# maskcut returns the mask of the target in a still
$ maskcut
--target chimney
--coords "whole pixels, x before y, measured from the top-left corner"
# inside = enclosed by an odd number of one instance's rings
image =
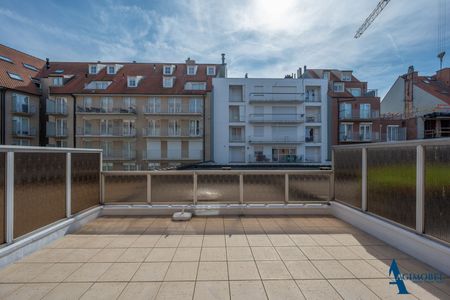
[[[195,64],[196,63],[195,60],[191,60],[189,56],[185,62],[187,64]]]
[[[156,72],[156,64],[153,64],[153,72]]]
[[[248,78],[248,73],[245,73],[245,78]]]
[[[297,70],[297,78],[301,78],[302,76],[302,69],[300,66]]]
[[[46,58],[46,69],[49,69],[50,67],[50,63],[49,58]]]
[[[307,67],[305,64],[303,68],[303,73],[306,73]]]
[[[221,55],[222,65],[225,65],[225,53],[222,53]]]
[[[410,74],[414,72],[414,66],[412,65],[408,67],[408,74]]]

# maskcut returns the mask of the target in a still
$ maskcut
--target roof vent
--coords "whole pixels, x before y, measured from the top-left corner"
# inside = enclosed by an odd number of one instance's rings
[[[49,69],[50,67],[50,63],[49,58],[46,58],[46,69]]]
[[[225,63],[225,53],[222,53],[221,55],[222,65],[226,64]]]

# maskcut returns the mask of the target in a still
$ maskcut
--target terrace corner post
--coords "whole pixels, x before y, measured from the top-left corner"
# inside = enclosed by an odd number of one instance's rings
[[[152,201],[151,196],[151,175],[149,172],[147,175],[147,190],[146,188],[147,194],[147,203],[150,204],[151,204]]]
[[[289,200],[289,175],[287,172],[285,175],[285,198],[284,200],[285,204],[288,204]]]
[[[14,178],[14,152],[7,152],[6,159],[6,216],[6,220],[5,224],[6,228],[6,243],[8,244],[12,242],[14,237]]]
[[[425,183],[425,151],[423,145],[417,145],[416,166],[416,231],[421,234],[424,233],[424,217]]]
[[[361,203],[361,207],[362,211],[367,211],[367,163],[367,148],[363,146],[362,151],[362,185],[361,189],[362,193],[361,198],[362,202]]]
[[[66,217],[69,218],[71,217],[71,180],[71,172],[72,174],[71,167],[71,154],[69,151],[66,155]]]

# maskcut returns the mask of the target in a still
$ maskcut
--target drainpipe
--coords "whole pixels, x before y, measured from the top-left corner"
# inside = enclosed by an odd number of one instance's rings
[[[204,93],[203,98],[203,106],[202,104],[203,110],[203,134],[202,132],[203,138],[203,156],[202,161],[205,162],[206,154],[206,125],[206,96]]]
[[[5,143],[5,137],[6,133],[5,131],[6,119],[5,121],[6,115],[5,107],[6,105],[6,89],[2,88],[0,90],[0,110],[1,114],[0,119],[1,120],[0,127],[0,144],[4,145]]]
[[[76,115],[77,117],[76,110],[76,96],[73,94],[69,94],[72,96],[73,100],[73,124],[72,122],[73,128],[73,148],[76,148]]]

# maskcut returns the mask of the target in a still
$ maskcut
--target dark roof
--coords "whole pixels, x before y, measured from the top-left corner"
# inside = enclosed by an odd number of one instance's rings
[[[426,92],[441,100],[450,106],[450,87],[448,86],[442,81],[437,80],[435,76],[428,77],[424,76],[418,76],[414,78],[414,84]]]
[[[88,69],[90,64],[97,64],[97,62],[50,62],[50,69],[44,68],[39,75],[40,77],[65,76],[65,81],[64,86],[50,88],[51,93],[56,94],[128,94],[153,94],[157,95],[194,94],[200,95],[212,90],[212,79],[214,76],[207,76],[206,73],[207,66],[216,66],[216,76],[219,72],[220,65],[216,64],[196,64],[197,68],[197,75],[186,75],[187,65],[183,63],[134,63],[112,62],[102,62],[98,64],[107,65],[123,65],[114,75],[107,74],[106,68],[102,68],[100,72],[96,74],[88,74]],[[166,65],[175,65],[175,69],[172,75],[175,79],[173,88],[163,88],[163,67]],[[85,86],[92,81],[113,81],[105,90],[96,89],[96,90],[85,89]],[[184,89],[186,82],[207,82],[206,91],[192,91]],[[127,76],[144,76],[139,82],[137,87],[131,88],[127,87]],[[57,70],[63,70],[63,73],[56,73]]]
[[[40,94],[40,91],[30,78],[37,77],[38,71],[32,69],[34,68],[40,69],[45,65],[45,61],[1,44],[0,45],[0,56],[1,56],[10,60],[10,62],[0,58],[0,87],[3,87],[33,94]],[[18,80],[11,78],[9,74],[18,74],[23,80]],[[24,64],[29,67],[24,67]]]

